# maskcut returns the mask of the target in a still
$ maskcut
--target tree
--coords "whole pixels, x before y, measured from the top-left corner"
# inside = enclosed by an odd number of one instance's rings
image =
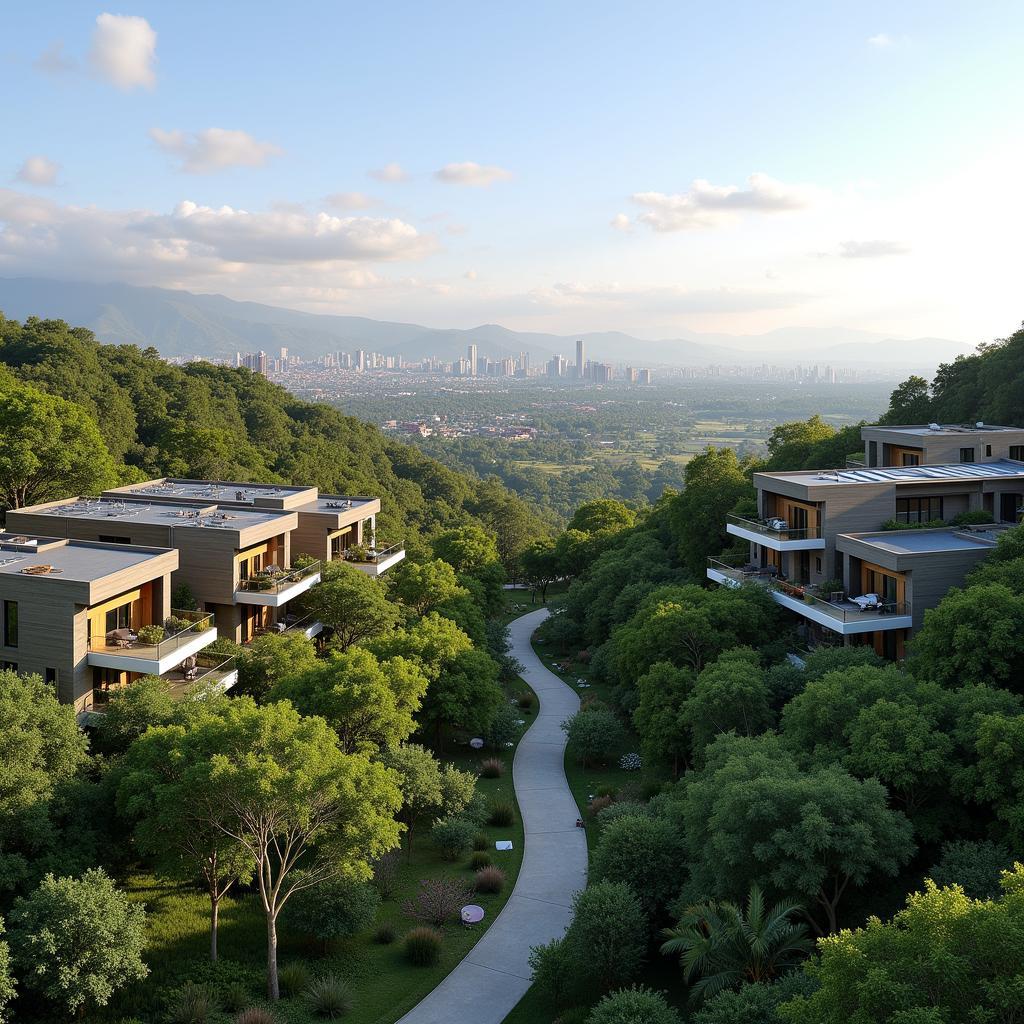
[[[782,901],[769,908],[759,885],[750,888],[745,907],[730,902],[701,904],[688,908],[675,926],[662,932],[666,940],[661,947],[662,953],[679,956],[686,980],[692,985],[692,997],[697,1000],[712,997],[724,989],[737,987],[744,982],[764,983],[772,981],[782,972],[798,963],[813,951],[814,945],[807,935],[807,925],[791,920],[803,911],[798,903]]]
[[[888,808],[886,789],[875,779],[858,780],[834,765],[803,772],[774,735],[752,738],[723,735],[707,750],[705,770],[693,776],[683,796],[682,810],[687,848],[692,868],[690,891],[726,899],[756,884],[767,892],[798,899],[816,910],[815,926],[827,934],[838,928],[838,907],[846,891],[880,875],[893,876],[914,852],[911,824],[903,814]]]
[[[114,463],[95,423],[83,409],[73,403],[21,383],[0,386],[0,473],[0,499],[7,507],[18,508],[74,494],[95,494],[118,483]]]
[[[720,733],[733,732],[751,737],[772,727],[775,718],[771,708],[771,696],[757,653],[748,648],[736,648],[722,654],[715,662],[700,673],[682,711],[682,718],[691,732],[691,747],[698,761],[702,760],[703,751]]]
[[[305,670],[282,679],[273,686],[270,695],[272,700],[288,700],[303,715],[324,717],[339,736],[343,750],[348,753],[373,753],[382,748],[398,746],[410,736],[416,727],[414,717],[427,690],[428,680],[415,663],[398,656],[381,661],[370,651],[354,647],[315,662]]]
[[[9,944],[5,941],[0,940],[0,1022],[7,1022],[5,1010],[8,1004],[15,998],[16,992],[15,982],[11,974],[10,953]],[[0,937],[5,933],[4,921],[0,917]]]
[[[545,538],[534,541],[524,548],[520,556],[520,567],[523,580],[535,593],[539,590],[542,603],[546,603],[546,594],[548,586],[559,577],[559,567],[557,561],[554,542]]]
[[[478,525],[468,525],[443,532],[434,539],[433,546],[434,557],[448,563],[458,574],[473,573],[489,564],[499,562],[499,557],[496,542],[493,535]]]
[[[290,928],[310,936],[321,942],[326,954],[332,941],[350,937],[369,927],[374,921],[380,902],[377,890],[368,882],[347,877],[339,876],[307,887],[299,886],[286,907],[283,918]]]
[[[988,841],[951,840],[944,843],[941,849],[941,858],[927,874],[939,887],[959,886],[970,899],[995,899],[1000,895],[1002,873],[1012,869],[1014,858],[1006,846]]]
[[[95,730],[97,745],[105,754],[123,754],[128,748],[132,741],[144,733],[148,727],[167,724],[174,716],[175,704],[169,682],[157,676],[144,676],[125,688],[113,692],[104,713]]]
[[[1024,870],[1020,865],[1004,875],[1004,893],[996,900],[971,900],[959,887],[941,888],[928,879],[922,891],[909,895],[906,907],[887,922],[871,917],[864,928],[846,930],[819,941],[819,957],[807,962],[804,970],[820,984],[815,992],[780,1005],[779,1016],[789,1024],[900,1024],[904,1022],[1015,1021],[1024,1000]]]
[[[637,894],[652,919],[679,890],[678,870],[682,857],[682,841],[677,829],[665,819],[642,815],[626,815],[604,825],[593,858],[593,876],[597,879],[629,884]]]
[[[317,663],[316,648],[312,641],[300,631],[290,631],[282,633],[266,633],[256,637],[241,651],[237,658],[239,680],[238,693],[246,693],[260,700],[264,699],[274,684],[286,676],[298,675],[313,668]],[[320,584],[315,590],[327,584]]]
[[[115,991],[143,978],[149,973],[141,955],[145,944],[145,911],[141,905],[129,902],[102,869],[91,869],[79,879],[48,874],[30,895],[16,900],[11,915],[11,951],[16,976],[25,988],[37,993],[68,1016],[83,1015],[87,1008],[106,1006]]]
[[[648,762],[671,763],[674,777],[678,777],[680,769],[690,757],[691,749],[688,732],[683,717],[684,706],[694,686],[695,678],[691,671],[677,668],[668,662],[658,662],[637,681],[638,704],[633,714],[633,722],[641,741],[641,749]]]
[[[436,560],[419,563],[406,562],[396,571],[393,587],[395,597],[419,616],[425,615],[428,611],[457,597],[463,590],[456,577],[455,570],[446,561]]]
[[[889,408],[879,422],[884,425],[901,424],[905,425],[916,424],[926,424],[932,421],[934,414],[927,380],[917,375],[912,375],[894,389],[890,396]]]
[[[562,730],[567,734],[568,745],[579,758],[584,768],[596,761],[605,760],[625,741],[625,730],[617,715],[608,708],[600,705],[593,705],[577,712],[561,723]]]
[[[305,606],[314,617],[332,630],[334,643],[344,651],[354,644],[377,637],[392,629],[398,620],[398,611],[388,599],[380,583],[351,566],[341,566],[332,576],[311,589],[304,597]]]
[[[407,745],[385,751],[382,756],[384,764],[396,774],[401,797],[400,820],[405,824],[407,857],[411,861],[415,828],[425,818],[457,814],[469,803],[475,783],[472,776],[449,765],[443,767],[426,748],[416,744]]]
[[[926,611],[923,625],[914,638],[911,647],[911,664],[915,672],[950,688],[975,683],[1018,689],[1024,670],[1024,595],[1016,594],[1004,585],[992,583],[951,589],[937,606]]]
[[[634,986],[607,995],[595,1006],[587,1019],[587,1024],[638,1024],[680,1024],[680,1018],[677,1012],[667,1003],[663,994],[640,986]]]
[[[485,651],[473,649],[458,654],[442,670],[435,681],[429,683],[420,716],[424,726],[433,725],[438,749],[442,747],[443,727],[448,726],[465,729],[477,735],[485,732],[504,701],[504,694],[498,682],[498,665]]]
[[[567,529],[576,530],[589,534],[612,534],[634,526],[636,522],[636,513],[622,502],[612,499],[598,499],[580,504],[568,524]]]
[[[222,738],[215,730],[200,728],[203,713],[213,715],[226,713],[226,704],[202,709],[189,723],[155,727],[134,740],[119,767],[116,800],[119,813],[132,824],[135,842],[140,851],[154,862],[158,875],[188,882],[201,877],[209,900],[210,960],[218,960],[218,924],[221,901],[237,881],[248,882],[253,877],[253,862],[244,846],[227,832],[232,825],[231,808],[207,786],[209,760],[224,749],[218,741]]]
[[[835,428],[823,420],[820,415],[816,414],[805,421],[798,421],[779,424],[772,431],[767,442],[769,458],[766,469],[773,471],[794,470],[805,468],[825,468],[823,467],[807,467],[807,463],[816,447],[832,439],[836,432]]]
[[[344,875],[369,878],[369,861],[398,844],[399,828],[393,817],[401,805],[401,795],[391,771],[361,755],[343,753],[333,732],[322,718],[303,718],[285,702],[260,707],[246,697],[230,701],[224,716],[203,721],[196,730],[198,740],[218,750],[209,761],[207,783],[212,799],[229,807],[231,815],[224,834],[244,847],[252,859],[267,927],[267,990],[272,1001],[279,998],[277,963],[277,920],[282,909],[295,891]]]
[[[809,994],[817,987],[809,976],[799,971],[792,971],[770,984],[742,984],[738,990],[728,989],[709,999],[691,1016],[692,1024],[784,1024],[777,1011],[779,1006],[799,995]]]

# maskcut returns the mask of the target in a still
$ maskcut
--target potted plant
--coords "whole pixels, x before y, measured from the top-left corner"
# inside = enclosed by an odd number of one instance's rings
[[[154,646],[162,642],[165,637],[165,631],[164,627],[157,625],[147,625],[139,628],[137,634],[139,643],[148,646]]]

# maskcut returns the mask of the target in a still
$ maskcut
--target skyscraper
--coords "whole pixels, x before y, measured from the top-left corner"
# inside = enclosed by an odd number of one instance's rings
[[[575,376],[579,379],[584,379],[586,370],[585,353],[585,345],[583,339],[578,339],[576,343],[576,363]]]
[[[476,344],[469,344],[467,350],[467,355],[469,367],[469,375],[475,377],[478,372],[478,350]]]

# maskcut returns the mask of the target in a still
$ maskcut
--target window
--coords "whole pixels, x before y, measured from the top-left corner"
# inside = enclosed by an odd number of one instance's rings
[[[992,447],[990,443],[985,446],[985,453],[986,457],[991,457],[992,453]]]
[[[916,466],[920,464],[920,457],[918,454],[905,452],[902,455],[902,466]]]
[[[916,498],[896,498],[896,521],[902,523],[925,523],[943,518],[943,501],[941,497],[920,497]]]
[[[45,668],[45,682],[56,687],[58,680],[57,670],[53,668]]]
[[[818,575],[822,574],[823,570],[822,563],[822,559],[819,557],[815,557],[815,570]]]
[[[131,538],[129,537],[110,535],[99,535],[99,541],[104,543],[131,544]]]
[[[960,449],[960,463],[971,463],[975,461],[975,449],[972,447]]]
[[[1009,448],[1009,458],[1013,460],[1024,461],[1024,445],[1011,445]]]
[[[6,661],[0,661],[0,670],[16,672],[18,671],[18,665],[16,662]]]
[[[5,600],[3,604],[3,642],[6,647],[18,647],[18,603],[14,601]]]
[[[116,629],[129,628],[131,624],[131,604],[130,602],[106,612],[105,623],[105,629],[108,634]]]

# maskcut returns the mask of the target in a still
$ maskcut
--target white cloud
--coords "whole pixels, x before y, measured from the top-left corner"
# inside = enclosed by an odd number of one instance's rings
[[[282,150],[273,143],[258,140],[244,131],[216,128],[209,128],[198,132],[166,131],[156,128],[150,130],[150,137],[166,153],[181,159],[180,171],[193,174],[206,174],[233,167],[255,167],[264,165],[271,157],[281,154]]]
[[[34,155],[27,158],[21,166],[16,175],[17,180],[33,185],[44,186],[55,185],[60,168],[59,164],[42,155]]]
[[[880,239],[857,241],[852,240],[841,242],[839,255],[844,258],[874,258],[907,254],[910,250],[906,244],[896,241]]]
[[[392,183],[402,182],[408,180],[408,175],[398,162],[391,162],[381,168],[370,170],[368,173],[370,177],[378,181]]]
[[[89,57],[90,63],[95,72],[126,92],[138,87],[152,89],[156,81],[154,66],[157,34],[146,19],[141,17],[102,13],[97,18]]]
[[[882,49],[890,47],[894,45],[894,41],[892,37],[886,33],[882,32],[869,37],[867,41],[869,45],[875,48]]]
[[[610,222],[610,226],[619,231],[629,233],[634,229],[631,221],[627,214],[620,212],[614,216]]]
[[[633,193],[631,199],[646,210],[637,218],[657,232],[666,232],[715,227],[732,222],[741,212],[770,213],[798,210],[807,207],[812,199],[810,190],[805,187],[787,185],[761,173],[754,173],[749,178],[749,188],[743,189],[736,186],[716,186],[705,180],[695,180],[688,192],[675,194],[652,192]]]
[[[74,70],[78,67],[75,59],[63,54],[63,40],[56,40],[35,60],[34,65],[37,70],[50,74],[63,74]]]
[[[325,204],[335,209],[344,210],[361,210],[370,208],[378,203],[377,201],[363,192],[354,191],[352,192],[336,192],[325,197]]]
[[[492,165],[483,165],[470,161],[459,163],[450,163],[435,172],[435,178],[443,183],[476,187],[486,187],[497,181],[510,179],[513,175],[508,170]]]
[[[640,287],[610,283],[561,282],[548,287],[533,289],[526,297],[528,303],[536,307],[558,309],[569,307],[610,309],[626,311],[642,307],[645,311],[664,314],[697,313],[742,313],[789,308],[798,305],[806,299],[807,295],[742,288],[728,288],[687,289],[671,286]]]

